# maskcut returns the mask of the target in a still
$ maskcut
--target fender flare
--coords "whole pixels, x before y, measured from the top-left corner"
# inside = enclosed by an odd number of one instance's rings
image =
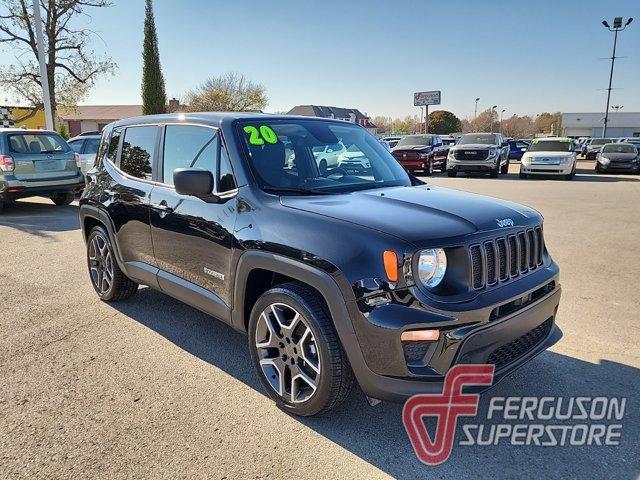
[[[98,221],[104,225],[110,238],[112,247],[113,248],[116,260],[120,269],[126,274],[126,268],[123,261],[116,241],[115,240],[115,229],[112,221],[109,215],[103,210],[95,206],[87,204],[81,204],[79,210],[80,222],[84,241],[86,242],[87,236],[89,232],[85,232],[85,218],[89,217]]]
[[[245,312],[244,308],[247,280],[251,272],[256,269],[260,269],[282,274],[309,285],[317,290],[323,297],[329,309],[335,327],[340,337],[347,336],[355,334],[345,299],[343,293],[333,277],[321,269],[291,258],[265,251],[245,251],[239,258],[236,268],[233,296],[232,325],[239,331],[246,332],[245,319],[249,312]]]

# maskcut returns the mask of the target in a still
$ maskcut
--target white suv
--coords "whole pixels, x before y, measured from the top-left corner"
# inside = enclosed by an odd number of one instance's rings
[[[527,150],[521,159],[520,178],[525,178],[533,174],[556,175],[562,175],[565,179],[570,180],[575,176],[578,145],[573,139],[561,137],[551,137],[547,138],[533,139]]]

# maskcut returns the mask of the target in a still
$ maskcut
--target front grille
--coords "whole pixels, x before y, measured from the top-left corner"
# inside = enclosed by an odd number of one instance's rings
[[[477,290],[489,286],[508,281],[517,276],[526,274],[537,269],[543,264],[544,243],[542,227],[538,227],[520,231],[514,234],[486,241],[481,245],[477,244],[469,246],[469,252],[471,268],[471,281],[473,288]]]
[[[488,158],[489,150],[479,150],[467,149],[469,150],[462,149],[454,150],[454,158],[457,160],[484,160]]]
[[[487,363],[495,365],[495,369],[498,370],[507,365],[515,361],[529,352],[541,343],[549,334],[553,325],[553,319],[549,318],[545,322],[521,336],[493,351],[488,358]]]
[[[401,161],[416,161],[420,160],[420,155],[417,151],[403,150],[395,151],[392,154],[396,160]]]

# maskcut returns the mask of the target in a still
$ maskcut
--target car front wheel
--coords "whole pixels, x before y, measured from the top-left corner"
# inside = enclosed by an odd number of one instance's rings
[[[326,412],[338,406],[349,394],[353,385],[353,375],[323,299],[315,290],[298,283],[288,283],[270,289],[261,296],[253,307],[249,322],[249,347],[254,365],[263,387],[280,408],[295,415],[312,416]]]

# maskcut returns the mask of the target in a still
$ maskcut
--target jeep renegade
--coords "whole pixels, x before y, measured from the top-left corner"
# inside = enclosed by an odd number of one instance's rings
[[[555,322],[560,296],[559,270],[545,247],[541,214],[525,206],[425,184],[409,175],[385,148],[360,125],[337,120],[244,113],[195,113],[138,117],[112,123],[104,129],[95,165],[88,173],[80,209],[90,279],[99,299],[115,302],[132,296],[141,284],[157,289],[246,332],[252,362],[267,394],[288,412],[306,416],[328,411],[345,399],[355,381],[370,400],[403,400],[416,393],[440,393],[446,371],[454,364],[494,363],[497,381],[559,340],[561,333]],[[339,166],[320,167],[315,151],[339,143],[367,159],[367,167],[350,172]]]

